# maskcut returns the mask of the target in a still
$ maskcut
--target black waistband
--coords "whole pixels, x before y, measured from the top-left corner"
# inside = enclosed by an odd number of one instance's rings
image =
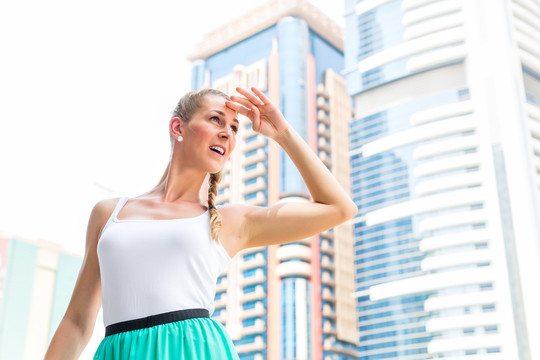
[[[210,318],[209,310],[205,309],[184,309],[150,316],[142,318],[112,324],[106,327],[105,337],[122,332],[136,330],[173,322],[194,318]]]

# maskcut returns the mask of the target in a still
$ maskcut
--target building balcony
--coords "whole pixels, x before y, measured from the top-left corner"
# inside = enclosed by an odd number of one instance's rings
[[[243,166],[245,166],[261,161],[265,160],[266,156],[263,149],[262,148],[258,148],[256,154],[248,157],[246,158],[245,156],[242,162]]]
[[[317,86],[316,94],[317,96],[321,96],[327,99],[329,99],[329,95],[325,88],[325,86],[321,83],[320,82]]]
[[[259,333],[263,333],[266,329],[265,323],[264,320],[260,319],[256,319],[255,323],[253,326],[245,327],[242,329],[241,334],[243,336],[255,334]]]
[[[217,194],[215,203],[218,204],[222,203],[231,199],[231,194],[230,190],[226,189],[225,190],[221,195],[218,195]]]
[[[277,276],[281,277],[286,276],[300,276],[310,278],[312,273],[312,268],[310,264],[303,262],[284,262],[286,263],[281,263],[277,266],[276,271]]]
[[[323,344],[323,350],[326,351],[338,353],[349,357],[358,358],[360,357],[360,352],[354,349],[347,348],[334,343],[335,339],[331,337],[326,339],[326,340]]]
[[[321,266],[327,269],[334,271],[335,269],[335,264],[333,263],[329,260],[328,256],[324,256],[322,259],[321,264]]]
[[[328,113],[323,110],[319,109],[317,112],[317,120],[329,126],[330,126],[330,122],[329,118],[327,114]]]
[[[243,189],[242,194],[243,195],[257,191],[260,191],[265,189],[266,187],[266,183],[262,177],[258,177],[260,178],[257,178],[256,183],[247,186]]]
[[[215,308],[225,307],[227,303],[227,298],[226,294],[219,299],[214,301],[214,304]]]
[[[335,303],[336,302],[336,298],[328,288],[324,288],[322,292],[322,300]]]
[[[323,316],[330,318],[335,320],[336,318],[336,314],[327,303],[323,308],[322,313]]]
[[[289,259],[300,259],[308,261],[311,261],[312,253],[311,248],[303,245],[294,244],[288,245],[281,246],[277,249],[276,253],[277,259],[281,261]]]
[[[327,272],[324,272],[322,278],[321,277],[322,283],[323,283],[332,287],[335,287],[336,283],[334,279],[333,280]]]
[[[226,310],[222,310],[219,316],[213,316],[212,318],[221,323],[224,324],[226,323],[226,317],[227,315]]]
[[[331,153],[331,145],[327,138],[323,137],[318,137],[318,146],[319,150],[323,150],[328,153],[329,156]]]
[[[267,169],[265,167],[263,163],[258,163],[256,169],[249,171],[246,172],[242,178],[242,181],[244,181],[250,178],[252,178],[256,176],[260,176],[265,174],[267,173]]]
[[[257,302],[254,308],[252,309],[244,310],[239,314],[239,318],[242,320],[246,318],[253,317],[262,316],[266,314],[266,311],[262,302]]]
[[[323,123],[319,123],[317,129],[318,135],[319,135],[326,138],[330,139],[331,138],[331,134],[330,133],[327,129],[327,128]]]
[[[324,324],[323,329],[323,334],[330,335],[337,335],[337,329],[334,327],[332,325],[330,321],[326,321]]]
[[[237,352],[240,353],[248,353],[250,352],[264,350],[266,347],[262,336],[257,336],[254,342],[249,344],[240,345],[236,345],[235,347]]]
[[[325,110],[323,111],[329,112],[330,110],[329,105],[328,107],[327,101],[324,97],[318,96],[317,99],[317,107],[320,109]]]
[[[334,250],[330,245],[329,241],[327,240],[323,240],[321,243],[320,249],[321,251],[331,255],[333,256],[335,254]]]
[[[259,205],[265,203],[266,199],[266,198],[263,192],[262,191],[258,191],[256,197],[248,200],[245,200],[245,204],[252,205]]]
[[[220,283],[216,285],[216,293],[224,291],[227,289],[228,283],[227,278],[223,278]]]
[[[220,180],[219,188],[224,188],[230,185],[231,183],[231,174],[229,173],[225,174],[224,173],[221,181]]]
[[[333,240],[334,240],[334,234],[329,230],[327,230],[323,232],[320,234],[326,238]]]
[[[256,287],[256,291],[252,292],[253,293],[241,294],[239,297],[240,302],[243,303],[250,301],[256,300],[263,299],[265,298],[267,294],[264,290],[262,285]]]
[[[257,269],[256,272],[255,276],[248,277],[246,278],[242,278],[239,285],[243,287],[249,285],[263,282],[267,279],[266,278],[262,269]]]
[[[244,147],[244,151],[249,151],[259,147],[261,147],[265,145],[265,141],[264,137],[259,135],[257,139],[249,143],[245,143]]]
[[[239,264],[240,270],[241,271],[256,267],[261,267],[267,264],[265,257],[262,253],[257,253],[254,259],[252,259],[248,261],[243,261]]]

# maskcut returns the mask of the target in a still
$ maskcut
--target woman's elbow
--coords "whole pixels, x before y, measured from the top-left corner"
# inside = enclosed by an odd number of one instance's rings
[[[355,203],[351,200],[345,204],[341,207],[341,211],[342,217],[344,222],[353,218],[358,212],[358,208]]]

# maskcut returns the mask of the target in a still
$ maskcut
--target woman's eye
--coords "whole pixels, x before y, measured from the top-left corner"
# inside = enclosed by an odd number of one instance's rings
[[[216,121],[220,122],[220,119],[218,117],[214,116],[215,117],[211,117],[210,120],[218,120]]]
[[[238,128],[236,126],[232,126],[232,128],[235,134],[238,133]]]

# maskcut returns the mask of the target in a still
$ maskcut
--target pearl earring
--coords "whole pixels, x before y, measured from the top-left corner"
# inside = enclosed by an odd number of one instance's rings
[[[177,141],[180,142],[184,139],[183,138],[180,134],[177,138]]]

